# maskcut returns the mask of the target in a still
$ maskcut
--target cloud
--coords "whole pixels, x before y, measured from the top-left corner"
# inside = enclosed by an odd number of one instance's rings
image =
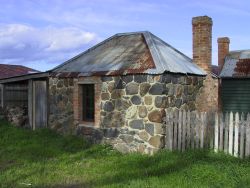
[[[98,41],[98,38],[96,34],[91,32],[87,32],[75,27],[67,27],[57,28],[52,26],[48,26],[40,28],[34,27],[29,25],[21,24],[0,24],[0,63],[12,63],[25,64],[33,62],[59,63],[65,60],[65,58],[69,58],[90,46]]]

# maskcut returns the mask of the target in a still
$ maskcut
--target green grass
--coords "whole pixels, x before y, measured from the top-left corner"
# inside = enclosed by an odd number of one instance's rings
[[[52,131],[45,129],[36,131],[32,131],[13,127],[5,122],[0,122],[0,187],[103,187],[143,187],[154,187],[152,188],[162,187],[250,187],[250,160],[241,160],[221,154],[217,154],[207,151],[191,151],[184,153],[172,153],[164,151],[152,156],[137,154],[130,154],[124,155],[112,150],[110,146],[96,145],[91,145],[82,139],[72,136],[62,136]]]

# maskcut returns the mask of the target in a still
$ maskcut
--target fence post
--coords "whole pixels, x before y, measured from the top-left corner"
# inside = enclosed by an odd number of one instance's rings
[[[185,151],[186,141],[186,126],[187,128],[186,121],[186,112],[184,109],[183,113],[183,117],[182,126],[183,130],[182,128],[182,151]]]
[[[169,109],[167,110],[166,111],[166,148],[170,150],[171,152],[173,149],[173,121],[174,123],[173,118],[173,114],[171,110]]]
[[[204,138],[205,124],[205,118],[206,112],[201,112],[201,120],[200,135],[200,148],[202,148],[203,150],[204,146]]]
[[[239,127],[239,115],[238,111],[235,115],[235,130],[234,145],[234,156],[237,157],[238,157],[238,152],[239,148],[238,147],[239,141],[238,137],[239,133],[238,129]]]
[[[224,136],[224,152],[227,153],[228,153],[228,133],[229,119],[229,115],[227,112],[225,116],[224,133],[225,133]]]
[[[195,133],[196,137],[195,135],[195,148],[199,148],[199,139],[200,133],[199,135],[200,130],[199,132],[200,124],[200,116],[199,112],[196,112],[196,125],[195,129],[196,127]]]
[[[181,151],[181,147],[182,135],[182,121],[183,115],[182,117],[182,112],[180,109],[179,113],[178,128],[178,150]]]
[[[223,137],[224,126],[223,115],[221,112],[219,115],[219,129],[220,127],[219,134],[219,150],[223,151],[223,147],[224,135]]]
[[[244,158],[244,147],[245,133],[245,126],[244,115],[242,112],[241,116],[240,125],[240,158]]]
[[[233,155],[233,128],[234,124],[233,119],[233,112],[230,112],[229,123],[229,146],[228,151],[230,155]]]
[[[177,148],[177,142],[178,136],[177,135],[178,131],[177,133],[178,129],[178,122],[177,124],[178,120],[178,111],[174,111],[173,113],[174,117],[174,122],[173,120],[174,124],[174,132],[173,145],[173,149],[176,150]]]
[[[250,115],[248,112],[247,116],[246,131],[246,138],[245,153],[245,157],[249,157],[250,155]]]
[[[189,110],[187,113],[187,148],[190,148],[190,143],[191,131],[190,124],[190,120],[191,116],[190,118],[191,114]]]
[[[218,113],[215,113],[215,127],[214,140],[215,138],[214,145],[214,151],[217,152],[218,152],[218,148],[219,138],[219,124],[218,120],[219,122]]]

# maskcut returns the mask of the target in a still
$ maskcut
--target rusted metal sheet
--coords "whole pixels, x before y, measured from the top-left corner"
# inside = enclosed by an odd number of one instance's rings
[[[243,50],[239,51],[233,51],[229,53],[225,59],[225,62],[223,68],[221,72],[220,77],[229,78],[233,77],[238,78],[249,78],[250,76],[250,50]]]
[[[203,75],[206,75],[198,66],[192,63],[192,60],[160,39],[149,32],[138,32],[134,33],[128,33],[118,34],[100,43],[86,51],[60,65],[51,71],[53,75],[69,77],[74,73],[79,73],[78,76],[105,75],[121,75],[141,73],[154,74],[160,74],[166,71],[176,73]]]
[[[250,59],[238,59],[240,60],[236,63],[236,67],[235,67],[233,76],[242,77],[249,77],[250,75]]]

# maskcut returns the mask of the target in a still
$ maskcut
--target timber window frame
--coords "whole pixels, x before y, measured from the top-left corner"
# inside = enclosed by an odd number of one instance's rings
[[[82,97],[81,104],[81,120],[84,122],[94,122],[95,118],[95,84],[81,84],[81,99]]]

